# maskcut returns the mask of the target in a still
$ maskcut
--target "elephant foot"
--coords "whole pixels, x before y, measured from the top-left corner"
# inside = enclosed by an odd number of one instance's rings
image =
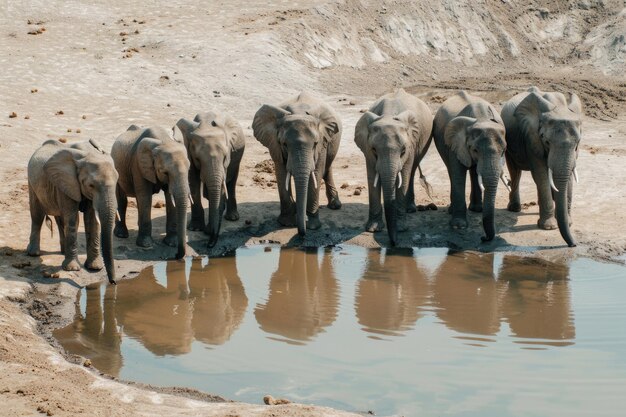
[[[99,256],[93,259],[87,259],[84,265],[87,270],[93,271],[97,271],[102,270],[104,266],[103,259]]]
[[[114,230],[114,235],[119,238],[128,238],[129,234],[128,230],[126,226],[120,222],[116,222]]]
[[[162,241],[164,244],[170,247],[177,247],[178,245],[178,239],[176,234],[172,233],[173,234],[166,234],[166,235]]]
[[[329,202],[327,206],[328,208],[333,210],[337,210],[341,208],[342,204],[338,196],[334,196]]]
[[[471,211],[476,212],[482,212],[483,210],[483,208],[482,203],[470,203],[469,207],[467,208]]]
[[[306,228],[310,230],[317,230],[321,228],[321,223],[319,219],[319,213],[315,213],[317,214],[307,214],[308,219],[306,224]]]
[[[27,248],[26,250],[26,254],[29,256],[33,256],[33,257],[41,255],[40,254],[40,249],[39,245],[36,245],[32,243],[30,243]]]
[[[521,204],[518,202],[516,202],[510,201],[507,206],[507,210],[513,212],[520,212],[522,207],[521,208]]]
[[[152,248],[154,244],[154,242],[151,236],[143,235],[138,235],[136,242],[136,245],[143,248]]]
[[[407,201],[406,212],[409,213],[414,213],[418,211],[418,208],[414,201],[409,201],[408,203]]]
[[[556,220],[555,217],[550,217],[546,219],[539,219],[537,223],[539,228],[546,230],[553,230],[558,228],[558,225]]]
[[[65,259],[62,264],[62,268],[66,271],[80,271],[80,265],[77,259]]]
[[[202,231],[206,228],[205,227],[203,219],[192,219],[189,224],[188,223],[187,229],[191,231]]]
[[[468,225],[468,223],[466,219],[461,217],[455,217],[450,220],[450,226],[454,229],[466,229]]]
[[[296,214],[294,213],[285,214],[281,213],[277,219],[279,223],[283,226],[289,227],[293,227],[297,225],[296,218]]]
[[[379,218],[369,218],[365,226],[365,230],[368,232],[374,233],[375,232],[382,231],[384,227],[384,224],[382,218],[377,217]]]
[[[235,221],[239,220],[240,217],[238,211],[236,210],[232,210],[234,211],[228,212],[226,213],[224,218],[227,220],[231,221]]]

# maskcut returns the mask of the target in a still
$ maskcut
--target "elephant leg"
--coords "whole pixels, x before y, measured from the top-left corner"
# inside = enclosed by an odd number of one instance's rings
[[[90,203],[88,208],[84,213],[84,218],[87,247],[87,258],[84,265],[86,269],[98,271],[104,267],[104,263],[100,253],[100,228],[96,218],[95,211],[92,204]]]
[[[414,213],[418,210],[415,202],[415,192],[414,187],[415,187],[414,183],[415,173],[417,169],[418,165],[417,159],[416,157],[414,162],[410,173],[408,186],[406,194],[405,203],[407,213]]]
[[[510,186],[511,190],[509,193],[509,202],[507,206],[507,210],[514,212],[521,212],[521,203],[520,192],[519,188],[522,171],[508,155],[509,154],[505,154],[506,158],[507,167],[511,178],[510,177],[511,182]]]
[[[537,223],[539,228],[547,230],[557,229],[558,227],[556,219],[554,215],[554,201],[552,195],[552,191],[549,182],[547,165],[543,164],[539,164],[542,166],[531,169],[531,173],[537,187],[539,211],[540,216]]]
[[[177,231],[176,214],[176,209],[173,200],[172,196],[169,192],[165,192],[166,212],[166,235],[163,240],[163,243],[171,247],[178,247]]]
[[[369,204],[369,210],[368,219],[364,229],[369,232],[374,232],[383,230],[384,226],[383,217],[383,209],[381,201],[381,186],[380,179],[376,185],[374,185],[374,181],[376,174],[375,161],[368,161],[366,162],[367,168],[368,192]]]
[[[142,189],[138,189],[136,193],[137,206],[138,210],[138,235],[136,241],[137,246],[146,248],[150,248],[153,246],[154,242],[151,236],[152,229],[151,218],[151,211],[152,195],[151,190]]]
[[[115,223],[114,234],[116,237],[123,238],[127,238],[129,235],[128,229],[126,225],[126,213],[128,202],[128,198],[125,192],[121,188],[118,183],[116,187],[116,198],[118,207],[119,219],[116,219]]]
[[[291,182],[286,186],[286,178],[287,174],[286,169],[281,159],[273,158],[274,163],[280,202],[280,214],[278,218],[279,223],[284,226],[291,227],[296,226],[296,205],[291,192]]]
[[[228,193],[228,198],[226,204],[226,210],[225,219],[231,221],[237,221],[240,217],[237,209],[236,190],[236,186],[238,177],[239,167],[239,163],[238,161],[234,167],[231,161],[231,165],[229,165],[227,172],[227,177],[226,186]]]
[[[470,169],[470,187],[471,185],[469,210],[475,212],[482,212],[483,207],[482,200],[482,190],[480,189],[477,172],[476,171],[476,165]]]
[[[332,166],[328,166],[324,179],[326,195],[328,200],[328,204],[327,207],[333,210],[340,209],[342,204],[339,198],[338,190],[337,190],[334,179],[333,174]]]
[[[31,218],[31,230],[29,242],[26,252],[28,256],[40,256],[40,243],[41,227],[46,216],[45,212],[39,201],[29,186],[29,202]]]
[[[467,228],[467,210],[465,196],[465,188],[467,172],[467,169],[457,162],[451,161],[449,165],[451,182],[451,209],[452,218],[450,221],[450,225],[455,229],[463,229]]]
[[[192,163],[190,169],[188,177],[190,189],[190,193],[192,197],[193,201],[191,209],[191,219],[187,229],[194,231],[202,231],[205,229],[204,210],[202,204],[202,196],[201,189],[202,185],[199,171]]]
[[[59,239],[60,243],[61,253],[65,254],[65,228],[62,216],[55,216],[55,222],[56,222],[59,235]]]
[[[80,266],[77,257],[77,232],[79,224],[79,212],[77,211],[70,211],[70,214],[65,214],[63,217],[65,240],[65,250],[64,252],[65,258],[62,264],[62,268],[67,271],[80,271]]]

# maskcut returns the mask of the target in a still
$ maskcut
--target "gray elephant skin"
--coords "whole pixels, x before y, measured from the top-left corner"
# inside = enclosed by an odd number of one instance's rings
[[[489,103],[483,99],[461,91],[444,102],[435,115],[433,133],[436,147],[447,168],[451,185],[451,203],[449,211],[452,216],[450,224],[453,228],[462,229],[467,228],[467,208],[465,194],[467,170],[470,172],[471,188],[469,210],[482,213],[482,219],[485,235],[480,239],[490,242],[495,236],[495,204],[498,182],[502,175],[506,147],[505,126],[497,110]]]
[[[329,208],[338,209],[342,206],[334,183],[331,165],[338,151],[342,130],[341,123],[335,112],[323,101],[306,92],[302,93],[278,106],[263,105],[254,116],[252,127],[256,139],[269,149],[270,155],[274,163],[280,201],[280,214],[278,218],[279,223],[285,226],[297,226],[299,235],[304,236],[307,229],[315,230],[321,227],[319,216],[319,186],[324,179]],[[296,198],[294,203],[291,190],[291,179],[293,175]]]
[[[105,154],[94,141],[79,143],[69,146],[54,140],[47,140],[32,156],[28,165],[29,198],[31,218],[31,231],[27,254],[31,256],[40,256],[40,233],[44,219],[49,222],[48,216],[54,216],[58,227],[61,250],[65,257],[62,266],[65,271],[80,271],[77,255],[77,231],[79,224],[79,211],[84,212],[85,231],[87,242],[87,257],[84,267],[89,270],[101,270],[104,265],[110,283],[115,283],[115,271],[112,246],[112,240],[116,209],[115,189],[118,178],[111,156]]]
[[[213,247],[217,243],[224,207],[226,210],[225,219],[233,221],[239,220],[236,197],[236,185],[240,164],[245,148],[245,138],[242,128],[232,117],[219,115],[213,112],[207,112],[196,115],[192,121],[183,118],[178,121],[176,125],[182,134],[190,162],[189,181],[193,203],[191,209],[191,220],[187,229],[196,231],[202,230],[209,235],[208,247]],[[208,223],[205,227],[205,218],[202,203],[202,193],[209,200]]]
[[[383,230],[383,207],[381,203],[381,188],[384,204],[384,214],[391,246],[397,243],[397,233],[407,229],[406,212],[415,212],[414,191],[414,174],[431,143],[431,133],[433,120],[431,111],[424,102],[400,89],[394,93],[388,94],[380,98],[361,116],[355,128],[355,142],[364,154],[366,160],[369,200],[369,216],[365,227],[367,231],[373,232]]]
[[[176,259],[180,259],[185,255],[188,200],[190,195],[188,175],[190,165],[184,145],[174,140],[165,129],[159,127],[143,128],[133,125],[114,142],[111,152],[119,177],[116,193],[120,218],[116,223],[114,232],[117,237],[124,238],[128,237],[128,230],[126,224],[126,213],[128,197],[136,197],[138,213],[138,233],[136,244],[141,247],[153,247],[151,217],[152,195],[164,190],[166,205],[166,235],[163,241],[167,246],[177,247]]]
[[[538,191],[539,217],[538,226],[543,229],[554,229],[558,227],[562,237],[571,248],[577,245],[570,231],[573,188],[573,180],[578,180],[576,165],[581,134],[582,105],[578,96],[572,93],[566,98],[564,94],[556,92],[541,92],[537,87],[531,87],[528,91],[516,95],[504,104],[501,114],[507,130],[507,142],[506,161],[511,177],[511,189],[508,207],[510,211],[519,212],[521,208],[519,186],[522,170],[530,170]]]

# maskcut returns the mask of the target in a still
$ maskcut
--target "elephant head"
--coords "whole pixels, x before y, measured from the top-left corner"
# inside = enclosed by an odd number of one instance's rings
[[[219,235],[222,217],[228,195],[226,184],[227,170],[230,163],[233,144],[236,138],[240,133],[240,128],[233,119],[220,120],[213,117],[210,122],[200,122],[198,116],[192,121],[183,118],[178,121],[176,126],[182,133],[190,161],[200,171],[200,178],[206,189],[209,202],[209,221],[207,230],[209,235],[209,247],[213,247],[216,243]]]
[[[581,124],[582,106],[580,100],[576,94],[572,94],[566,102],[564,95],[547,93],[543,95],[536,90],[532,90],[520,103],[515,111],[514,115],[526,137],[530,142],[531,151],[537,156],[547,161],[549,181],[552,188],[555,202],[555,215],[561,235],[570,248],[577,245],[570,231],[569,223],[568,190],[572,176],[577,180],[576,163],[581,135]]]
[[[253,129],[255,137],[265,146],[269,149],[275,163],[281,163],[286,171],[286,179],[284,184],[278,184],[279,187],[285,187],[290,194],[291,175],[294,179],[296,198],[296,216],[298,232],[301,236],[305,234],[306,226],[306,217],[307,197],[310,191],[318,192],[319,180],[315,171],[322,149],[326,148],[333,135],[339,132],[340,124],[331,112],[323,108],[312,109],[303,113],[296,113],[282,108],[264,104],[256,113],[253,122]]]
[[[62,149],[49,159],[44,166],[44,172],[59,189],[70,198],[79,204],[86,199],[91,201],[94,209],[96,220],[100,225],[101,235],[101,247],[103,259],[109,282],[115,283],[115,270],[112,249],[112,236],[117,206],[115,191],[118,178],[118,174],[115,169],[113,161],[109,155],[97,152],[88,152],[76,149]]]
[[[505,130],[503,123],[491,112],[491,118],[478,118],[463,116],[454,117],[446,126],[444,134],[444,141],[451,151],[462,165],[467,168],[475,167],[478,178],[479,187],[484,191],[483,216],[483,226],[485,234],[482,241],[491,241],[495,236],[495,218],[494,213],[497,188],[499,179],[503,175],[504,153],[506,149]]]
[[[394,116],[381,116],[368,111],[360,118],[355,129],[355,141],[364,154],[369,165],[375,167],[374,188],[382,187],[385,219],[391,244],[395,245],[398,230],[397,219],[398,215],[397,196],[398,189],[404,197],[408,189],[410,179],[403,168],[407,165],[412,166],[420,134],[417,116],[413,111],[408,110]]]
[[[190,165],[184,145],[173,140],[163,141],[151,138],[142,138],[137,147],[137,159],[140,172],[145,179],[156,186],[160,186],[172,196],[176,212],[176,231],[178,240],[177,244],[178,250],[175,258],[179,259],[185,256],[186,230],[186,219],[188,207],[188,198],[190,194],[188,179],[188,173]]]

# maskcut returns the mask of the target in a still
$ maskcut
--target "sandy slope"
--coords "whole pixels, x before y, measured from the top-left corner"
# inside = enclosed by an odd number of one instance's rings
[[[626,171],[622,167],[626,151],[626,83],[623,77],[626,31],[622,1],[537,2],[465,1],[423,2],[337,2],[289,1],[206,2],[187,0],[139,2],[105,1],[49,1],[11,2],[0,1],[0,306],[0,399],[8,415],[47,413],[58,415],[131,415],[139,413],[169,415],[341,415],[335,411],[295,406],[267,407],[203,402],[211,397],[187,391],[195,400],[116,383],[68,362],[44,339],[52,327],[71,319],[77,287],[104,278],[104,274],[62,273],[59,280],[42,279],[42,271],[58,271],[61,260],[56,238],[43,233],[41,258],[24,257],[30,225],[25,169],[30,154],[44,139],[64,137],[70,141],[96,138],[106,149],[129,124],[172,126],[180,116],[192,117],[199,111],[214,109],[234,115],[244,126],[248,141],[238,188],[241,221],[225,223],[216,254],[243,244],[271,239],[286,244],[324,245],[345,242],[371,247],[387,244],[386,233],[362,233],[367,214],[367,191],[355,196],[355,190],[366,185],[363,159],[353,142],[353,127],[361,113],[379,94],[401,85],[422,98],[435,110],[444,98],[460,88],[471,90],[497,104],[533,84],[547,90],[578,91],[587,110],[579,168],[582,180],[575,193],[573,233],[581,245],[575,249],[566,249],[557,231],[538,231],[536,195],[528,172],[522,178],[522,198],[527,207],[520,215],[507,212],[504,192],[497,197],[499,238],[491,244],[480,245],[480,215],[470,215],[470,229],[460,233],[449,231],[445,210],[411,214],[412,227],[400,236],[400,245],[534,252],[551,259],[586,255],[609,260],[626,253],[626,237],[623,232]],[[275,103],[305,88],[326,97],[341,115],[345,132],[335,167],[343,208],[339,211],[321,210],[322,229],[300,240],[293,229],[279,229],[275,221],[279,203],[273,176],[256,166],[270,156],[251,136],[250,123],[255,110],[263,103]],[[170,247],[144,251],[134,247],[135,226],[128,241],[116,239],[119,276],[130,276],[146,264],[173,255]],[[434,199],[439,207],[447,207],[449,190],[446,171],[433,146],[422,166],[435,189]],[[206,254],[204,234],[189,233],[190,249]],[[163,233],[164,209],[154,209],[155,233]],[[417,190],[418,203],[429,202],[423,190]],[[129,225],[135,224],[136,212],[131,208]],[[13,264],[32,262],[22,269]]]

